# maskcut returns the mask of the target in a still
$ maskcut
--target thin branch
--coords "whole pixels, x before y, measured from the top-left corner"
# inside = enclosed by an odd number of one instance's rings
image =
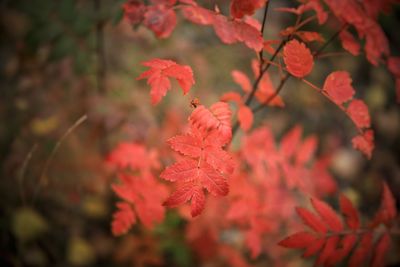
[[[256,107],[252,110],[254,114],[255,113],[257,112],[272,102],[279,94],[286,82],[291,76],[287,74],[281,79],[281,81],[278,87],[274,93],[265,101]]]
[[[346,23],[344,24],[343,24],[341,28],[326,41],[318,50],[313,53],[314,58],[315,57],[318,57],[321,52],[334,40],[335,40],[340,33],[345,29],[346,29],[347,25]]]
[[[262,38],[264,36],[264,32],[266,21],[270,0],[267,0],[267,2],[264,11],[263,19],[261,29],[261,34]],[[261,74],[262,68],[264,63],[263,54],[264,49],[260,49],[262,50],[259,53],[260,63],[259,70]]]
[[[34,144],[26,156],[23,162],[18,178],[19,188],[21,200],[24,206],[26,204],[26,200],[24,186],[24,179],[26,170],[29,163],[38,145],[36,144]]]
[[[56,153],[65,139],[79,126],[87,120],[88,116],[86,114],[82,116],[70,127],[67,130],[61,137],[57,142],[54,147],[46,161],[40,176],[39,179],[38,184],[35,191],[32,202],[35,202],[37,196],[42,186],[48,183],[48,181],[46,175],[48,171],[48,169]]]

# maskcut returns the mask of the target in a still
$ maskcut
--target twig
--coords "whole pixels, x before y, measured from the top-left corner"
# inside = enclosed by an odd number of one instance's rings
[[[288,79],[291,77],[290,75],[286,74],[281,80],[281,81],[278,87],[274,93],[265,101],[256,107],[252,110],[254,114],[260,110],[271,102],[272,102],[273,99],[278,96],[280,92],[283,88],[283,87]]]
[[[26,200],[24,186],[24,179],[26,170],[29,163],[33,155],[33,154],[37,148],[38,145],[35,143],[30,150],[26,156],[24,160],[18,177],[19,189],[21,200],[24,206],[25,204],[26,206]]]
[[[65,139],[79,126],[87,120],[87,116],[86,114],[82,116],[70,127],[67,130],[61,137],[57,142],[46,161],[40,176],[39,179],[38,184],[35,191],[32,202],[34,203],[41,188],[44,185],[48,183],[46,176],[48,169],[56,153]]]
[[[264,11],[263,19],[261,29],[261,35],[263,38],[264,32],[266,21],[268,10],[269,4],[271,0],[267,0],[267,2]],[[260,63],[259,70],[261,74],[262,68],[264,63],[263,54],[264,49],[260,49],[262,50],[259,53]]]

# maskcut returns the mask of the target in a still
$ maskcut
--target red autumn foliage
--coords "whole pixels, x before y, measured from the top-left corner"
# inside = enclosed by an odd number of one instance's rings
[[[278,142],[271,127],[257,125],[256,112],[265,107],[285,107],[279,92],[288,78],[294,78],[314,89],[342,111],[353,123],[358,133],[352,140],[352,146],[371,158],[374,147],[374,133],[371,127],[371,116],[364,100],[354,98],[356,93],[350,73],[343,70],[330,72],[321,88],[304,78],[314,72],[314,61],[322,58],[322,49],[338,36],[344,49],[354,56],[360,54],[362,43],[367,60],[375,66],[383,62],[399,82],[400,76],[398,57],[390,57],[387,39],[377,21],[373,7],[382,10],[387,8],[374,1],[304,1],[296,8],[281,7],[275,10],[297,15],[297,22],[281,31],[281,40],[264,40],[262,26],[258,20],[250,16],[266,4],[265,15],[270,1],[250,1],[234,0],[230,2],[230,18],[216,6],[214,10],[203,7],[194,1],[163,1],[159,0],[145,6],[139,1],[131,1],[124,5],[125,15],[133,25],[141,22],[160,38],[169,37],[178,22],[176,12],[192,23],[212,27],[219,40],[226,44],[243,43],[258,55],[252,63],[253,80],[240,70],[231,71],[232,81],[239,86],[240,91],[227,91],[219,97],[220,101],[207,108],[197,100],[190,103],[193,108],[185,132],[169,138],[167,144],[179,155],[171,155],[170,150],[160,149],[164,157],[161,164],[167,165],[160,173],[157,156],[138,144],[118,146],[109,156],[109,161],[121,170],[128,167],[139,173],[119,173],[120,183],[113,185],[114,192],[125,202],[117,203],[118,211],[114,214],[112,229],[115,235],[126,233],[132,224],[139,221],[150,228],[164,219],[165,208],[179,207],[178,214],[187,221],[186,238],[202,260],[216,259],[235,266],[248,266],[247,262],[230,241],[220,244],[225,232],[235,231],[239,232],[240,247],[245,247],[253,259],[264,253],[273,258],[273,253],[264,250],[276,243],[270,236],[278,238],[280,228],[296,229],[296,223],[289,219],[295,212],[307,228],[298,231],[279,242],[280,246],[304,250],[303,258],[316,256],[315,266],[333,266],[348,257],[349,266],[363,266],[369,258],[372,266],[381,266],[390,247],[390,232],[397,215],[396,201],[386,183],[383,185],[381,206],[368,227],[364,227],[357,209],[345,195],[340,195],[340,215],[328,204],[320,199],[338,192],[337,183],[328,170],[331,160],[331,154],[323,156],[318,152],[318,138],[312,134],[303,139],[303,127],[297,125],[281,135]],[[141,63],[150,68],[137,78],[147,80],[153,105],[159,103],[171,87],[170,77],[176,80],[186,95],[194,84],[192,67],[178,64],[174,61],[155,58]],[[329,19],[329,23],[341,29],[328,42],[319,31],[302,30],[304,25],[315,21],[321,26]],[[310,195],[313,211],[297,206],[300,198],[293,193],[295,191],[302,195]],[[233,139],[238,129],[243,131],[241,140]],[[168,185],[165,181],[172,182],[175,189],[168,195]],[[273,76],[268,72],[270,67],[276,67],[278,74]],[[302,18],[309,14],[315,15],[309,20]],[[227,102],[234,102],[233,113]],[[269,60],[264,54],[270,53]]]
[[[364,266],[367,259],[372,254],[370,266],[382,266],[384,260],[384,256],[389,249],[390,237],[387,232],[382,233],[379,240],[374,244],[373,241],[373,233],[379,234],[378,225],[384,223],[390,231],[390,225],[396,217],[397,210],[395,204],[393,196],[386,183],[383,183],[381,206],[372,222],[370,223],[368,228],[363,228],[357,211],[348,198],[343,195],[340,196],[340,209],[345,218],[345,226],[351,230],[346,231],[339,215],[326,203],[315,198],[311,198],[311,202],[317,214],[300,207],[296,209],[304,224],[311,228],[313,232],[305,231],[301,231],[293,234],[280,241],[279,245],[287,248],[302,249],[306,250],[302,257],[309,257],[315,255],[319,255],[314,265],[319,266],[332,266],[340,262],[354,250],[349,259],[348,266]]]

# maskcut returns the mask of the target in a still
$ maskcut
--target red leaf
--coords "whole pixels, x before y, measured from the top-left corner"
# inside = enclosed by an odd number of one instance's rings
[[[318,265],[324,264],[328,261],[329,257],[333,254],[336,248],[337,244],[339,240],[339,236],[330,236],[332,237],[328,237],[324,247],[315,263],[315,266],[320,266]]]
[[[231,101],[235,102],[238,106],[243,104],[242,97],[239,93],[233,92],[226,92],[228,93],[224,93],[220,98],[220,101],[227,102]]]
[[[350,102],[350,103],[346,111],[355,124],[358,128],[366,128],[370,127],[370,117],[367,105],[361,100],[355,99]]]
[[[371,265],[371,267],[384,267],[385,265],[385,256],[387,253],[390,247],[390,236],[386,231],[380,238],[375,247],[375,248]]]
[[[180,153],[186,156],[196,158],[200,157],[201,153],[201,140],[193,135],[192,135],[186,134],[188,135],[184,135],[176,136],[171,138],[167,141],[171,148]]]
[[[364,132],[364,133],[357,136],[352,139],[352,143],[354,148],[359,150],[365,154],[370,160],[372,153],[372,152],[374,148],[374,135],[373,130],[368,130]]]
[[[317,138],[314,136],[310,136],[300,145],[296,154],[296,159],[295,161],[297,165],[303,165],[307,163],[311,158],[314,154],[317,146]]]
[[[251,127],[253,123],[253,113],[251,109],[247,106],[245,105],[243,105],[239,107],[238,114],[238,120],[240,124],[240,126],[244,131],[248,131]]]
[[[245,16],[246,15],[250,16],[254,14],[255,10],[262,7],[265,3],[267,1],[263,0],[232,0],[231,2],[230,9],[231,15],[235,18],[239,18],[239,19]]]
[[[324,83],[323,89],[338,106],[350,100],[354,96],[355,92],[351,84],[352,80],[348,72],[344,71],[336,71],[329,74]]]
[[[301,136],[303,131],[301,127],[300,126],[296,126],[293,128],[282,138],[281,143],[281,151],[282,155],[286,158],[288,158],[292,157],[300,144],[301,140]]]
[[[173,9],[169,8],[164,5],[154,5],[148,7],[146,12],[144,15],[144,25],[153,31],[158,38],[166,38],[170,36],[175,27],[177,23],[176,15]]]
[[[345,30],[344,30],[340,32],[339,37],[341,41],[342,47],[346,50],[351,54],[355,56],[357,56],[358,55],[360,50],[360,46],[359,42],[356,41],[353,35],[349,32]]]
[[[154,105],[159,103],[162,97],[164,97],[171,86],[170,82],[168,78],[175,78],[178,82],[185,95],[188,92],[195,82],[194,82],[192,69],[188,66],[184,65],[179,65],[175,62],[170,60],[165,60],[156,58],[142,63],[145,66],[150,67],[150,69],[142,73],[137,79],[138,80],[147,78],[147,84],[151,85],[151,90],[150,94],[152,99],[152,104]]]
[[[247,75],[240,71],[236,70],[233,70],[231,74],[234,81],[237,84],[242,88],[244,92],[248,93],[250,92],[252,87],[249,79],[247,76]]]
[[[138,0],[129,0],[129,1],[123,4],[124,16],[133,25],[140,23],[143,19],[146,8],[144,4],[140,1]]]
[[[359,229],[360,225],[360,221],[359,216],[357,211],[351,202],[345,195],[341,194],[340,197],[340,208],[341,212],[345,215],[346,223],[350,229],[355,230]]]
[[[313,41],[320,42],[324,42],[324,38],[317,32],[303,31],[296,31],[295,34],[296,35],[304,42],[315,42]]]
[[[163,205],[170,207],[175,207],[185,203],[191,199],[191,212],[192,218],[200,214],[204,208],[205,202],[205,198],[204,193],[202,188],[191,182],[181,184],[175,192],[165,201]]]
[[[160,175],[160,177],[166,180],[174,182],[178,181],[179,182],[183,182],[192,181],[198,179],[199,175],[198,161],[190,159],[185,159],[167,167]]]
[[[365,263],[366,258],[372,247],[372,241],[373,235],[369,232],[363,235],[359,243],[358,247],[353,253],[349,260],[348,266],[351,267],[356,267],[363,266],[364,261]]]
[[[387,58],[387,67],[390,72],[396,77],[400,77],[400,57],[392,57],[394,56]]]
[[[185,18],[194,23],[202,25],[212,25],[214,22],[215,17],[215,13],[213,11],[197,6],[183,6],[181,9]]]
[[[321,219],[311,212],[306,209],[299,207],[297,207],[296,210],[297,213],[301,218],[304,224],[305,224],[315,231],[321,233],[326,233],[327,231],[327,229],[325,225],[321,220]]]
[[[314,235],[308,232],[298,232],[296,233],[291,235],[282,240],[277,244],[279,245],[288,248],[305,248],[309,246],[314,243],[317,239]]]
[[[309,49],[305,45],[305,44],[293,39],[286,44],[283,49],[284,61],[290,74],[298,78],[302,78],[308,75],[312,70],[314,62],[313,61],[313,57]]]
[[[305,258],[306,258],[310,257],[314,255],[319,251],[320,251],[325,243],[325,238],[319,238],[313,243],[309,246],[307,248],[303,254],[302,256]]]
[[[216,169],[224,173],[228,174],[232,174],[234,170],[234,162],[230,154],[220,148],[211,146],[207,146],[204,150],[205,158],[206,162]]]
[[[118,236],[126,233],[130,228],[136,221],[135,215],[132,209],[130,204],[125,202],[119,202],[115,205],[117,205],[118,211],[116,211],[113,215],[112,227],[112,231],[113,235]]]
[[[199,171],[199,180],[201,183],[212,195],[217,196],[224,196],[228,194],[229,188],[228,190],[228,185],[224,176],[223,176],[215,170],[212,166],[207,163],[204,162],[200,164]]]
[[[343,226],[342,222],[340,218],[332,208],[327,204],[326,203],[315,198],[311,198],[311,202],[314,208],[329,227],[332,231],[339,232],[343,230]]]
[[[386,182],[383,182],[382,196],[381,201],[380,207],[371,224],[372,226],[376,226],[382,223],[389,225],[391,224],[392,220],[396,218],[397,214],[396,202],[394,197]]]
[[[329,266],[334,265],[343,260],[351,251],[355,244],[357,240],[357,235],[355,234],[350,234],[342,238],[338,247],[337,250],[332,253],[327,260],[326,263]]]

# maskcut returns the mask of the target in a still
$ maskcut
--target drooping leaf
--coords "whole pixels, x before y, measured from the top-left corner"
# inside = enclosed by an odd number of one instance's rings
[[[328,75],[326,79],[324,84],[323,89],[338,106],[350,100],[354,96],[355,92],[351,84],[352,80],[348,72],[344,71],[335,71]]]
[[[371,267],[384,267],[385,265],[385,257],[390,247],[390,235],[386,232],[385,232],[376,243],[372,260],[371,265]]]
[[[342,47],[346,50],[351,54],[355,56],[357,56],[358,55],[360,50],[360,46],[359,42],[357,42],[353,35],[349,32],[345,30],[344,30],[340,32],[339,37],[341,41]]]
[[[112,227],[111,225],[113,235],[117,236],[125,234],[131,227],[136,222],[136,218],[134,213],[130,204],[125,202],[119,202],[115,205],[117,205],[118,211],[116,211],[113,215]]]
[[[367,158],[371,158],[373,149],[374,149],[374,134],[373,130],[367,130],[361,134],[356,136],[352,139],[352,144],[354,148],[359,150],[367,156]]]
[[[357,99],[353,99],[350,103],[346,111],[355,124],[358,128],[369,128],[370,126],[370,117],[367,105],[361,100]]]
[[[308,75],[312,70],[314,62],[313,61],[313,57],[309,49],[304,44],[294,39],[287,43],[284,47],[283,51],[284,59],[285,64],[289,73],[298,78],[302,78]]]
[[[251,127],[253,123],[253,113],[249,107],[245,105],[243,105],[239,107],[238,114],[238,120],[240,124],[240,126],[244,131],[248,131]]]
[[[351,267],[356,267],[363,266],[367,256],[370,251],[372,247],[372,240],[373,236],[372,236],[371,232],[366,232],[368,233],[363,234],[360,241],[358,246],[354,252],[353,253],[349,260],[348,266]]]

